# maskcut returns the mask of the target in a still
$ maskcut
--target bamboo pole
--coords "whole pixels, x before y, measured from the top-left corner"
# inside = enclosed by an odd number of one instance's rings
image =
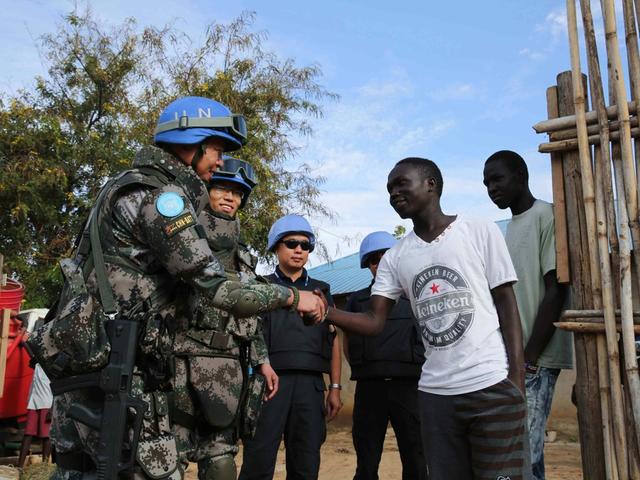
[[[554,132],[550,132],[549,137],[550,141],[555,141],[575,139],[577,138],[577,132],[575,128],[571,129],[561,130]],[[587,132],[589,136],[591,136],[599,133],[600,129],[600,122],[593,124],[589,124],[587,127]],[[612,132],[619,130],[619,122],[616,120],[608,120],[607,118],[609,131]],[[630,118],[630,123],[633,132],[633,128],[638,126],[638,116],[634,116]]]
[[[632,0],[623,0],[623,13],[625,29],[625,40],[628,64],[631,83],[631,94],[632,100],[637,99],[640,94],[640,53],[638,47],[638,40],[636,26],[636,20],[634,10],[634,6]],[[636,182],[639,180],[637,176],[640,172],[640,139],[636,138],[634,142],[635,152],[636,176]],[[638,189],[638,201],[640,201],[640,189]],[[634,245],[638,244],[634,237]],[[636,262],[636,269],[639,267]]]
[[[579,406],[578,415],[581,456],[585,480],[604,480],[606,476],[603,456],[604,448],[601,413],[600,388],[598,372],[596,335],[576,333],[574,337],[576,364],[576,399]],[[563,152],[560,156],[563,168],[564,195],[567,211],[567,231],[569,243],[572,247],[568,251],[571,280],[570,286],[572,303],[578,309],[593,309],[593,296],[591,290],[589,252],[587,240],[585,212],[583,206],[583,197],[579,164],[579,151]],[[575,113],[571,72],[561,72],[557,77],[557,98],[558,112],[560,116],[571,115]],[[587,83],[585,74],[582,79],[583,85]]]
[[[541,153],[547,153],[560,152],[570,150],[577,150],[579,141],[576,137],[571,139],[548,142],[540,144],[537,150]],[[588,143],[592,145],[598,145],[601,143],[601,139],[599,135],[589,135],[587,138]],[[611,140],[620,140],[620,130],[610,131],[610,136]],[[630,130],[630,135],[633,137],[640,137],[640,128],[636,127]]]
[[[640,381],[635,349],[635,338],[633,330],[632,280],[631,276],[630,247],[626,238],[626,227],[625,220],[629,218],[632,235],[640,240],[640,231],[638,231],[637,207],[638,203],[637,192],[637,185],[634,167],[629,120],[628,106],[616,30],[615,10],[613,0],[601,0],[602,10],[605,27],[606,43],[609,62],[610,76],[616,103],[618,107],[618,119],[620,123],[622,163],[624,172],[624,192],[617,188],[619,204],[624,206],[625,198],[629,217],[625,218],[624,212],[619,209],[619,216],[620,228],[618,233],[620,238],[620,268],[621,284],[620,293],[622,333],[624,352],[624,363],[635,425],[640,427]],[[640,445],[640,428],[636,428],[636,440]],[[617,185],[620,180],[616,179]]]
[[[609,123],[606,111],[604,92],[594,25],[589,1],[581,0],[581,8],[587,54],[592,105],[598,116],[599,135],[601,142],[595,153],[596,212],[597,218],[599,250],[601,265],[604,261],[603,278],[607,282],[602,284],[604,308],[603,318],[609,322],[615,322],[615,298],[611,295],[612,285],[612,274],[608,251],[610,246],[615,266],[619,266],[619,246],[616,231],[616,222],[611,170],[611,160]],[[604,210],[606,217],[606,225],[602,223],[602,214]],[[607,246],[607,229],[610,233],[608,237],[609,243]]]
[[[603,200],[602,184],[597,185],[598,195],[594,195],[594,186],[590,147],[588,142],[587,127],[585,116],[585,101],[581,79],[581,73],[575,0],[567,0],[567,16],[573,89],[584,204],[586,214],[592,289],[595,309],[600,309],[604,299],[606,339],[608,355],[609,374],[611,381],[611,396],[614,452],[620,480],[626,480],[628,476],[628,468],[626,458],[626,446],[624,416],[624,410],[622,400],[622,390],[618,373],[618,361],[614,309],[610,289],[611,278],[608,246],[605,223],[602,221],[605,215]],[[604,366],[604,352],[601,345],[598,349],[599,365]],[[581,2],[583,15],[591,13],[587,0]],[[603,407],[603,433],[607,434],[607,413]],[[613,476],[613,456],[609,462],[608,476]],[[605,458],[608,454],[607,439],[605,435]],[[600,400],[606,406],[607,398]],[[608,128],[604,129],[608,134]]]
[[[637,30],[640,31],[640,18],[638,17],[638,13],[640,10],[640,0],[634,0],[635,12],[636,15],[635,16],[637,24]]]
[[[557,279],[559,283],[568,283],[571,281],[569,260],[569,254],[566,211],[566,203],[564,187],[564,176],[563,161],[560,154],[550,154],[551,164],[553,203],[556,256],[556,269]],[[547,111],[549,118],[555,118],[559,116],[558,93],[558,86],[548,87],[546,93],[547,107]]]
[[[558,328],[572,332],[591,333],[605,333],[606,328],[604,323],[588,322],[561,322],[554,322],[554,325]],[[634,330],[636,334],[640,334],[640,325],[634,325]],[[622,326],[618,323],[615,327],[619,334],[622,330]]]
[[[537,123],[532,127],[536,133],[547,133],[572,128],[576,128],[576,115],[567,115],[557,118],[544,120]],[[594,124],[598,122],[597,111],[590,111],[585,113],[585,118],[588,124]],[[618,116],[618,108],[614,105],[613,105],[606,108],[608,119],[616,119]],[[634,101],[628,102],[628,110],[632,113],[637,113],[636,104]]]
[[[603,310],[589,309],[591,310],[564,310],[561,315],[561,321],[565,321],[571,319],[580,319],[580,321],[587,321],[591,318],[601,318],[605,315]],[[634,311],[634,315],[640,322],[640,311]],[[615,309],[615,316],[620,317],[621,313],[620,309]]]
[[[623,11],[625,31],[625,41],[630,79],[631,93],[632,100],[635,100],[640,94],[640,53],[638,47],[638,40],[635,22],[634,8],[631,0],[623,0]],[[638,177],[637,176],[640,169],[640,138],[634,138],[635,168],[635,176],[631,172],[633,182],[636,186],[636,198],[635,203],[636,213],[635,217],[632,212],[633,206],[628,206],[630,217],[630,224],[633,244],[636,251],[640,246],[640,225],[638,215],[638,200],[640,197],[640,189],[637,188]],[[640,255],[633,253],[632,258],[635,267],[637,278],[637,284],[640,285]]]

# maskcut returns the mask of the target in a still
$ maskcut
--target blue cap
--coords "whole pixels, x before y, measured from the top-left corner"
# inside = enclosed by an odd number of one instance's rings
[[[161,113],[154,134],[154,141],[158,143],[181,144],[198,144],[211,137],[221,138],[225,144],[225,151],[238,150],[246,141],[246,126],[243,116],[235,115],[224,105],[209,98],[190,96],[180,98],[170,103]]]
[[[293,214],[289,214],[282,217],[273,224],[269,232],[267,250],[272,251],[281,239],[288,235],[295,234],[302,234],[308,237],[312,248],[314,248],[316,239],[312,229],[308,221],[302,216]]]
[[[397,239],[390,233],[383,231],[377,231],[369,234],[365,237],[361,243],[359,253],[361,268],[367,268],[367,261],[370,254],[383,250],[387,250],[394,246],[397,242]]]

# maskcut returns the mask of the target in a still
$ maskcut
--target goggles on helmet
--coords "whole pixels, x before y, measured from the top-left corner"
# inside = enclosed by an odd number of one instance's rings
[[[224,157],[223,159],[224,165],[216,170],[215,175],[219,175],[227,177],[234,177],[239,174],[244,180],[252,188],[257,185],[257,180],[255,172],[252,166],[248,162],[232,157]]]
[[[236,114],[230,116],[222,117],[191,117],[184,115],[178,119],[165,122],[158,124],[155,130],[154,135],[164,132],[177,129],[182,130],[189,128],[211,128],[215,129],[226,128],[227,132],[243,144],[246,143],[247,133],[246,121],[242,115]]]

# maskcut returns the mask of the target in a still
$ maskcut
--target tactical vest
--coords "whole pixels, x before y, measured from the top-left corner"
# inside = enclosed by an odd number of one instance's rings
[[[330,333],[328,324],[324,323],[310,327],[305,326],[297,312],[292,312],[287,309],[279,309],[265,315],[264,333],[271,365],[276,371],[289,370],[298,370],[329,373],[332,348],[336,333]],[[329,293],[329,284],[306,276],[306,283],[296,282],[294,286],[300,290],[311,291],[318,288],[324,292],[331,306],[333,301]],[[290,285],[289,279],[280,279],[275,273],[266,277],[272,283],[279,283],[285,285]]]
[[[416,327],[409,300],[401,296],[392,309],[385,323],[384,329],[379,335],[372,337],[363,336],[349,333],[348,338],[349,361],[352,373],[351,380],[358,380],[372,378],[419,377],[424,359],[424,347]],[[346,309],[353,312],[363,312],[368,310],[370,302],[371,286],[351,294]]]
[[[258,316],[237,319],[224,310],[211,305],[211,297],[201,296],[198,301],[198,309],[194,320],[185,334],[178,334],[175,347],[176,354],[184,356],[196,356],[205,355],[238,358],[240,344],[252,342],[255,338],[259,320]],[[214,255],[224,267],[227,279],[238,281],[253,281],[256,277],[254,270],[257,260],[239,240],[239,221],[213,211],[207,205],[199,215],[199,221],[203,228],[205,237]]]

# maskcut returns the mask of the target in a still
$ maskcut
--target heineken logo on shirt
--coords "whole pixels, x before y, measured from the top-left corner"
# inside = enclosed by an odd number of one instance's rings
[[[433,265],[420,272],[414,279],[412,289],[415,300],[416,312],[423,337],[431,345],[435,347],[445,347],[453,344],[460,340],[473,322],[474,314],[473,296],[465,279],[460,273],[450,268],[440,265]]]

